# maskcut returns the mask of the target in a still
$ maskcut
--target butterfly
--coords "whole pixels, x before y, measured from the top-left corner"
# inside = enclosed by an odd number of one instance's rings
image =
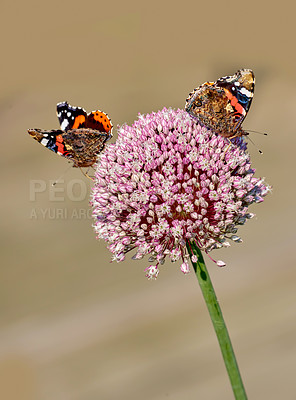
[[[252,69],[240,69],[234,75],[222,77],[215,82],[206,82],[191,92],[186,100],[185,110],[202,124],[217,133],[229,139],[242,136],[248,134],[240,127],[248,112],[254,95],[255,79]]]
[[[61,129],[57,130],[28,129],[28,133],[37,141],[49,149],[73,162],[73,167],[90,167],[96,162],[97,156],[105,147],[105,142],[112,137],[112,124],[110,119],[107,114],[99,110],[88,113],[81,107],[74,107],[65,102],[57,103],[57,114]]]

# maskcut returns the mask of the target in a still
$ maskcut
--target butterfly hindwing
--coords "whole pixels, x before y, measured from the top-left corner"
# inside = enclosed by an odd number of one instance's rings
[[[87,167],[91,166],[96,162],[97,156],[104,148],[105,142],[109,139],[109,135],[104,132],[100,132],[96,130],[87,128],[81,128],[68,131],[63,136],[64,141],[67,145],[67,148],[72,157],[71,157],[74,162],[74,166],[79,167]]]
[[[103,112],[99,110],[91,112],[87,116],[86,127],[89,128],[98,130],[101,132],[111,133],[112,127],[113,127],[111,121],[108,116],[108,115]]]

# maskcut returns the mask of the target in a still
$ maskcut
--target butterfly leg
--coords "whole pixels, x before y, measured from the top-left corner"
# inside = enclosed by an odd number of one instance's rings
[[[89,173],[90,166],[89,169],[88,167],[86,171],[83,171],[82,167],[79,167],[80,170],[84,176],[93,181],[94,181],[94,177],[89,175],[88,173]]]

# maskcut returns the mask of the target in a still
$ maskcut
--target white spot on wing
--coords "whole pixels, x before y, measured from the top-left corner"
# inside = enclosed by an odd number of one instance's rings
[[[68,120],[64,119],[66,120],[62,121],[61,125],[61,129],[64,130],[65,130],[68,125],[69,125]]]
[[[47,146],[47,145],[49,141],[47,138],[42,138],[41,143],[42,145]]]
[[[244,95],[248,96],[249,97],[253,97],[253,93],[246,89],[247,88],[242,87],[240,90],[240,92]]]

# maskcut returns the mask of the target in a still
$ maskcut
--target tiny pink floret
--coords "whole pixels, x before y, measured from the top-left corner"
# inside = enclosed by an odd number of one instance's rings
[[[197,263],[198,259],[196,255],[194,254],[191,258],[191,259],[193,263]]]
[[[187,262],[183,262],[180,268],[181,270],[184,274],[188,274],[190,271],[189,264]]]

